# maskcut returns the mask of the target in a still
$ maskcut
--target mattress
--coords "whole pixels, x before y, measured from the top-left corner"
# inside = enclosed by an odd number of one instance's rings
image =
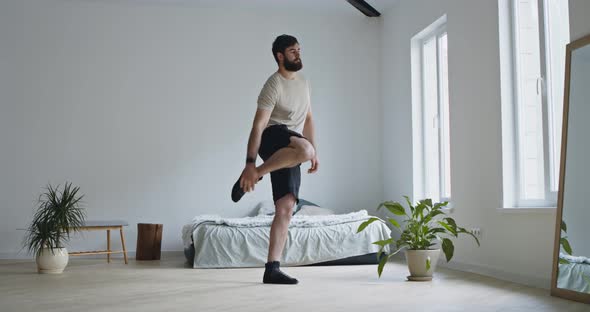
[[[361,232],[356,234],[357,229],[369,216],[363,211],[354,214],[342,215],[334,215],[334,217],[318,216],[307,216],[303,218],[293,217],[281,262],[283,266],[309,265],[357,257],[378,252],[380,247],[371,243],[390,238],[390,229],[382,222],[374,222]],[[190,232],[190,239],[194,248],[194,260],[192,266],[196,268],[224,268],[247,267],[262,267],[267,259],[271,216],[267,220],[255,221],[245,218],[244,222],[234,219],[230,222],[202,222],[185,226],[184,232],[185,249],[190,248],[191,242],[187,242],[186,232]]]

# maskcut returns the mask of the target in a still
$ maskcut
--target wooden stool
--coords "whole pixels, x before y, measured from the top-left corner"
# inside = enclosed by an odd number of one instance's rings
[[[161,245],[163,225],[161,224],[156,224],[138,223],[138,231],[136,253],[136,260],[160,260],[161,254]]]
[[[92,251],[70,252],[69,255],[72,256],[90,255],[97,254],[107,254],[107,262],[110,263],[110,255],[116,253],[123,253],[124,257],[125,264],[128,264],[128,260],[127,255],[123,231],[123,226],[127,226],[129,224],[125,221],[115,220],[117,221],[85,221],[84,225],[79,228],[80,231],[84,231],[107,230],[107,250]],[[123,250],[115,251],[111,251],[110,236],[110,230],[119,230],[120,234],[121,242]]]

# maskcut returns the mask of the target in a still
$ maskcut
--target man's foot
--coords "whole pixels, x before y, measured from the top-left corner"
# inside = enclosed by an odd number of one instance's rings
[[[265,270],[263,278],[263,283],[268,284],[298,284],[298,280],[289,276],[280,270],[280,262],[276,261],[265,263]]]
[[[243,197],[245,193],[243,189],[240,186],[240,182],[241,176],[240,176],[233,186],[232,189],[231,193],[231,197],[233,202],[237,202]],[[262,177],[260,177],[258,181],[262,180]]]

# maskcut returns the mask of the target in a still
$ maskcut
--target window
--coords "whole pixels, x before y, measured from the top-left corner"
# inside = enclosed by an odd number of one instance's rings
[[[412,92],[414,133],[413,138],[414,154],[417,161],[414,165],[414,198],[431,198],[435,201],[449,201],[451,197],[450,155],[449,115],[447,44],[446,16],[443,16],[412,39]]]
[[[561,0],[499,0],[502,80],[503,158],[504,188],[504,207],[555,207],[558,187],[564,83],[565,47],[569,41],[568,2]]]

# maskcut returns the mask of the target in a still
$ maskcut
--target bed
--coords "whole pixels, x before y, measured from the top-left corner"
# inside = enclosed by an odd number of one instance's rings
[[[557,284],[557,288],[563,288],[581,292],[590,293],[590,258],[578,256],[572,256],[560,253],[560,259],[566,260],[570,263],[559,263],[559,268]]]
[[[345,264],[372,264],[378,262],[377,255],[380,247],[371,243],[390,238],[390,229],[382,222],[374,222],[360,233],[356,233],[358,226],[371,217],[365,210],[344,214],[334,214],[323,208],[304,205],[299,212],[292,217],[281,264],[285,266]],[[267,259],[269,234],[273,216],[266,214],[261,210],[257,216],[240,218],[224,218],[213,215],[198,216],[183,227],[182,235],[186,259],[193,268],[217,268],[262,267]],[[390,250],[385,249],[386,254]]]

